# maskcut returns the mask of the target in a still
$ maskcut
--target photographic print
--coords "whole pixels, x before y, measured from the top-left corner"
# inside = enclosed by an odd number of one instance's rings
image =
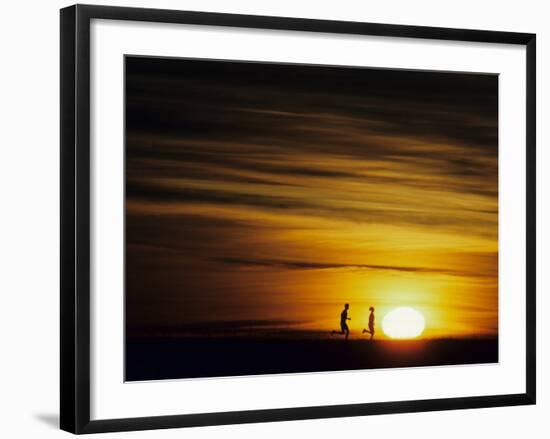
[[[498,76],[493,74],[383,69],[361,67],[125,56],[125,378],[130,381],[490,363],[498,362]]]

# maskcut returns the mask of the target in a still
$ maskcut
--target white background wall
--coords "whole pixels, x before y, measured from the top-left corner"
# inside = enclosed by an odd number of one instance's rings
[[[68,435],[58,429],[58,357],[59,219],[58,104],[59,28],[58,9],[71,3],[61,1],[27,1],[3,3],[0,15],[0,279],[0,393],[0,437],[54,438]],[[538,406],[366,417],[161,431],[110,434],[111,437],[167,438],[171,437],[206,438],[222,437],[267,438],[310,436],[320,437],[433,438],[529,437],[544,438],[550,436],[550,380],[544,372],[550,361],[550,326],[544,321],[543,311],[548,305],[545,292],[550,289],[550,231],[545,225],[550,223],[550,207],[549,202],[550,174],[544,172],[550,164],[550,151],[543,147],[548,141],[550,90],[547,79],[550,75],[550,15],[545,1],[464,0],[449,2],[434,0],[333,1],[279,0],[260,1],[248,0],[207,0],[111,1],[105,0],[97,3],[104,4],[288,16],[512,31],[537,33],[538,55],[538,216]]]

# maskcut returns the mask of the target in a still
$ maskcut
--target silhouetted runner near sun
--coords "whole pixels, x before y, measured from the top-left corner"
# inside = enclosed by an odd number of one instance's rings
[[[341,331],[332,330],[331,335],[338,334],[345,334],[345,338],[347,341],[349,334],[349,328],[347,324],[347,320],[351,320],[352,319],[348,317],[349,304],[345,303],[344,309],[341,314],[340,321]]]
[[[371,306],[369,309],[370,313],[369,317],[368,330],[367,329],[363,329],[363,334],[368,333],[370,333],[370,340],[372,340],[375,333],[374,325],[375,319],[374,313],[375,309]]]

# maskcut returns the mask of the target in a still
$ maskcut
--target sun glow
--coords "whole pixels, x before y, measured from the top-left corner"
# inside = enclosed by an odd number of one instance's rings
[[[424,330],[425,326],[425,320],[423,315],[418,311],[409,307],[400,307],[391,311],[384,316],[382,323],[382,329],[386,335],[392,338],[399,339],[414,338],[420,336]]]

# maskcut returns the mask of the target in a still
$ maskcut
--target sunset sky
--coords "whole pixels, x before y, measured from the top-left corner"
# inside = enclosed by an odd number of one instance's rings
[[[126,316],[128,336],[153,334],[194,335],[205,331],[326,330],[337,329],[343,303],[349,302],[352,336],[367,326],[369,305],[375,306],[380,337],[382,317],[392,308],[409,305],[426,316],[425,337],[496,335],[498,327],[498,76],[492,75],[442,73],[213,61],[126,57]]]

